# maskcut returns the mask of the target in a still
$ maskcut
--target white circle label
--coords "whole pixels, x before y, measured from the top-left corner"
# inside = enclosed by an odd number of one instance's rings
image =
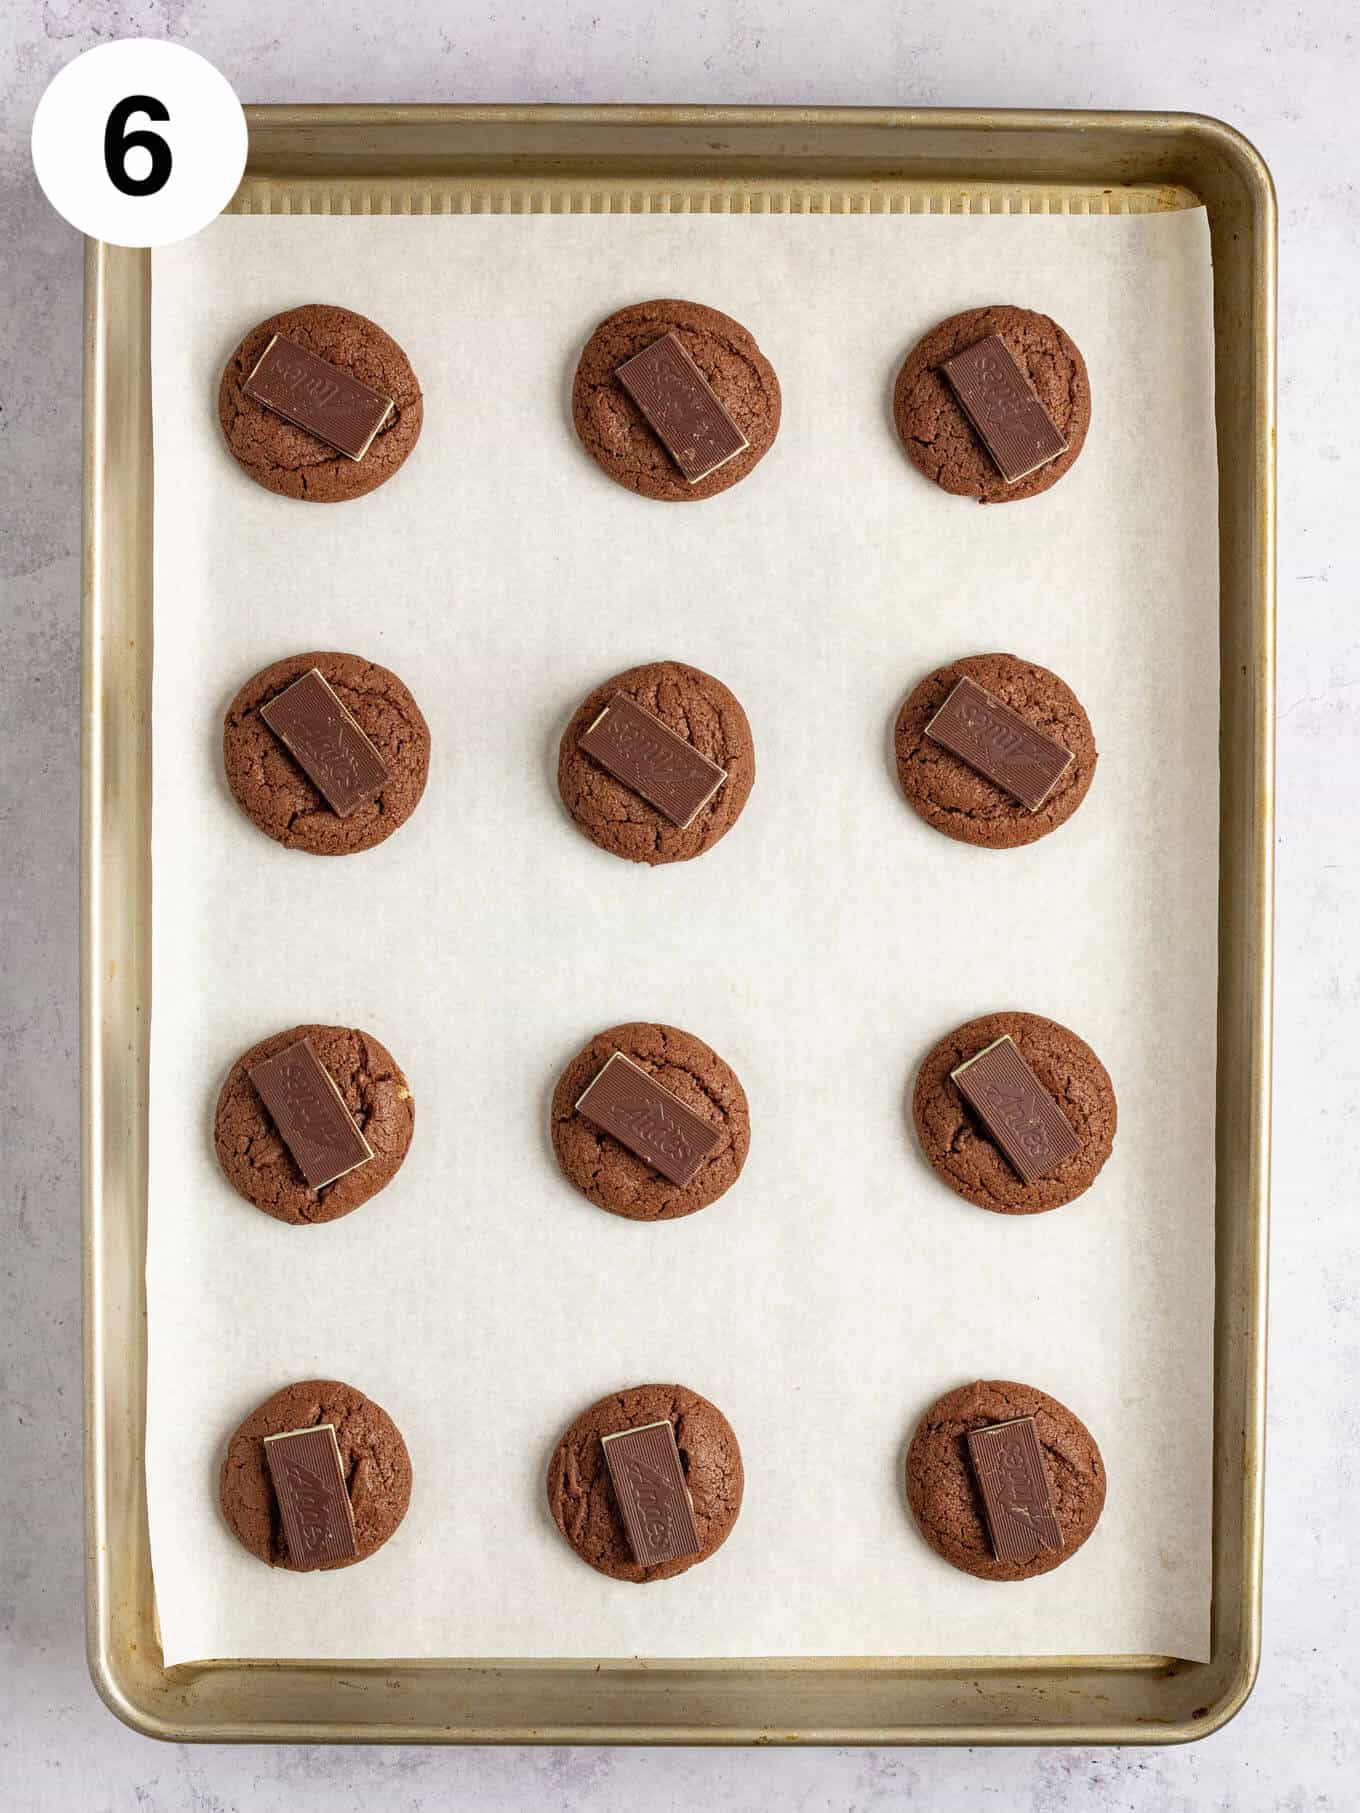
[[[39,183],[52,206],[82,233],[120,246],[162,246],[193,234],[219,214],[237,188],[245,165],[248,135],[244,114],[231,85],[208,61],[186,48],[157,39],[128,39],[103,44],[80,55],[57,74],[39,101],[32,128],[32,158]]]

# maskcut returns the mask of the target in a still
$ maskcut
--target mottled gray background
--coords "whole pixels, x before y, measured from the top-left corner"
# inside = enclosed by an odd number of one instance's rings
[[[3,912],[4,1236],[0,1249],[0,1493],[0,1802],[23,1810],[243,1813],[471,1808],[481,1813],[684,1808],[874,1813],[908,1805],[954,1813],[1111,1807],[1150,1813],[1356,1807],[1360,1676],[1352,1568],[1360,1366],[1356,1162],[1360,964],[1354,939],[1360,745],[1360,540],[1354,525],[1355,310],[1360,284],[1358,17],[1350,0],[1149,0],[1127,8],[1101,0],[822,0],[525,0],[515,3],[366,0],[266,6],[231,0],[6,0],[0,11],[0,418],[6,638],[0,663],[0,908]],[[86,1678],[82,1639],[76,955],[81,242],[47,207],[31,175],[27,141],[33,106],[55,70],[90,44],[125,35],[171,36],[211,58],[247,100],[491,100],[889,103],[1182,108],[1222,115],[1245,130],[1272,164],[1282,199],[1278,1080],[1265,1660],[1257,1693],[1229,1729],[1188,1750],[1108,1752],[720,1752],[173,1749],[133,1736],[103,1711]]]

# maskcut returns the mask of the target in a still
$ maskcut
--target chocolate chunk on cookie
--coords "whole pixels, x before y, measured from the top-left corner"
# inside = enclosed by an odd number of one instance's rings
[[[1091,1186],[1111,1152],[1117,1124],[1116,1098],[1108,1072],[1090,1047],[1071,1030],[1040,1016],[1019,1011],[989,1014],[961,1026],[934,1045],[919,1069],[913,1094],[913,1118],[923,1152],[939,1176],[956,1192],[979,1207],[1009,1215],[1041,1213],[1069,1203]],[[1004,1036],[1009,1038],[1079,1139],[1081,1148],[1034,1182],[1026,1185],[964,1099],[951,1073]]]
[[[246,1551],[271,1566],[301,1571],[290,1554],[266,1455],[265,1438],[325,1424],[332,1424],[354,1520],[355,1553],[345,1560],[320,1563],[327,1570],[362,1562],[385,1543],[404,1519],[412,1488],[412,1466],[403,1437],[386,1412],[352,1386],[337,1380],[301,1380],[276,1392],[245,1419],[230,1437],[220,1476],[220,1504],[228,1526]]]
[[[1079,349],[1061,327],[1048,316],[1012,305],[994,305],[957,314],[936,326],[911,349],[899,373],[894,392],[894,418],[904,448],[916,467],[945,491],[987,503],[1006,502],[1035,496],[1053,486],[1079,458],[1090,422],[1091,400],[1087,370]],[[942,368],[946,361],[995,334],[1006,344],[1068,448],[1015,483],[1008,483],[965,414]]]
[[[395,474],[415,446],[423,422],[423,402],[418,382],[403,349],[376,323],[348,309],[326,304],[307,304],[273,316],[251,330],[230,357],[219,385],[219,419],[229,451],[247,474],[266,490],[319,503],[365,496]],[[308,430],[245,394],[245,386],[275,335],[346,372],[394,404],[361,458],[353,459]]]
[[[922,1536],[943,1559],[962,1571],[989,1580],[1023,1580],[1051,1571],[1073,1556],[1094,1530],[1106,1498],[1106,1473],[1098,1446],[1086,1426],[1060,1402],[1032,1386],[1008,1381],[977,1381],[944,1395],[923,1414],[910,1443],[905,1465],[907,1499]],[[968,1453],[967,1437],[970,1432],[1022,1418],[1033,1418],[1053,1508],[1062,1536],[1061,1548],[1044,1547],[1024,1562],[997,1560],[987,1526],[982,1496]]]
[[[270,1216],[295,1225],[334,1221],[358,1208],[385,1187],[402,1165],[413,1137],[414,1101],[408,1083],[385,1046],[364,1031],[337,1026],[304,1025],[274,1035],[251,1048],[232,1066],[217,1100],[214,1135],[216,1154],[224,1176],[240,1196]],[[251,1080],[251,1069],[306,1039],[334,1085],[374,1157],[317,1190],[311,1189]]]
[[[683,300],[654,300],[626,307],[599,324],[582,352],[573,384],[572,411],[578,437],[590,456],[614,481],[642,496],[665,501],[689,501],[710,497],[733,486],[748,474],[773,444],[779,427],[781,402],[778,378],[751,335],[742,325],[716,310]],[[617,376],[619,368],[669,333],[679,341],[748,445],[692,484]]]
[[[546,1483],[549,1508],[561,1532],[584,1561],[611,1578],[642,1584],[675,1576],[710,1557],[728,1537],[741,1508],[745,1480],[740,1449],[732,1426],[712,1403],[682,1385],[643,1384],[604,1397],[576,1418],[561,1437],[549,1464]],[[635,1560],[607,1467],[603,1437],[663,1421],[671,1424],[701,1546],[700,1552],[650,1566],[640,1566]]]
[[[559,743],[558,783],[561,800],[579,829],[600,847],[632,861],[656,865],[692,859],[710,849],[731,829],[745,806],[755,779],[754,744],[745,711],[727,687],[709,674],[679,662],[661,660],[624,671],[594,689],[578,707]],[[619,693],[658,720],[727,776],[687,824],[682,826],[582,748],[582,740]]]
[[[430,733],[424,717],[407,687],[390,670],[351,654],[323,651],[300,654],[271,664],[244,683],[229,706],[224,719],[223,754],[226,779],[241,809],[261,830],[285,847],[322,855],[343,855],[369,849],[385,840],[412,815],[424,792],[430,760]],[[388,778],[343,816],[334,811],[292,751],[261,714],[264,708],[315,668],[378,753]]]
[[[748,1101],[737,1076],[718,1054],[695,1036],[668,1025],[630,1022],[597,1034],[569,1063],[558,1080],[551,1105],[551,1138],[564,1177],[599,1207],[631,1220],[653,1221],[681,1218],[709,1205],[726,1192],[738,1178],[750,1146]],[[577,1103],[613,1057],[620,1052],[719,1136],[684,1187],[675,1183],[578,1109]]]
[[[967,656],[939,668],[918,683],[902,705],[893,734],[899,780],[906,799],[926,822],[952,839],[989,848],[1009,848],[1034,842],[1067,821],[1086,797],[1098,760],[1091,722],[1072,690],[1050,670],[1007,653]],[[970,679],[1029,724],[1070,751],[1073,758],[1036,811],[927,733],[927,728],[963,678]]]

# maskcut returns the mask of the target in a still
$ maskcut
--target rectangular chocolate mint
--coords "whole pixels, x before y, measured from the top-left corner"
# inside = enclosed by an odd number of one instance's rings
[[[265,1455],[278,1504],[290,1560],[296,1568],[309,1569],[354,1558],[356,1551],[355,1525],[333,1425],[327,1423],[264,1438]]]
[[[374,1158],[374,1153],[347,1108],[336,1084],[314,1053],[309,1039],[304,1039],[252,1067],[249,1074],[279,1134],[296,1161],[310,1189],[318,1190]]]
[[[953,1080],[1026,1185],[1036,1182],[1081,1149],[1081,1142],[1057,1105],[1007,1034],[950,1073]]]
[[[602,1437],[602,1444],[618,1508],[624,1522],[635,1563],[646,1568],[701,1553],[702,1547],[671,1423],[664,1420]]]
[[[1024,719],[966,675],[960,679],[927,726],[924,734],[951,751],[1033,812],[1042,806],[1074,758],[1072,752]]]
[[[261,715],[271,731],[284,744],[338,816],[345,818],[386,783],[391,774],[374,745],[319,671],[314,668],[261,707]]]
[[[944,362],[943,369],[956,398],[1007,484],[1015,483],[1067,450],[1067,444],[1002,338],[994,334]]]
[[[727,777],[725,772],[652,714],[621,693],[615,695],[578,741],[581,749],[681,829],[686,828]]]
[[[681,341],[669,332],[616,369],[616,375],[689,483],[696,483],[745,449],[750,444],[723,406]]]
[[[684,1189],[720,1141],[721,1135],[623,1053],[615,1052],[576,1103],[576,1109],[676,1185]]]
[[[1056,1516],[1035,1420],[1027,1416],[966,1433],[970,1459],[982,1499],[991,1544],[997,1561],[1024,1563],[1045,1549],[1061,1550],[1064,1538]]]
[[[353,460],[361,460],[393,408],[393,400],[370,388],[346,371],[277,334],[273,336],[243,386],[243,394],[304,429]]]

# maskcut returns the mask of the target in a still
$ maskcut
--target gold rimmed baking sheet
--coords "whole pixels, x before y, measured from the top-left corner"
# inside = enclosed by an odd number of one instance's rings
[[[499,1741],[1129,1741],[1191,1737],[1227,1718],[1249,1689],[1257,1653],[1267,1114],[1272,610],[1273,205],[1268,176],[1248,146],[1215,123],[1171,116],[998,115],[879,112],[372,108],[256,110],[240,211],[378,212],[719,210],[1121,212],[1205,203],[1214,243],[1220,485],[1223,788],[1221,820],[1214,1591],[1213,1656],[1207,1665],[1127,1658],[620,1663],[212,1664],[164,1671],[158,1657],[141,1476],[149,858],[150,511],[149,262],[144,255],[91,247],[87,328],[86,737],[84,963],[91,1661],[100,1689],[129,1721],[167,1736]]]

